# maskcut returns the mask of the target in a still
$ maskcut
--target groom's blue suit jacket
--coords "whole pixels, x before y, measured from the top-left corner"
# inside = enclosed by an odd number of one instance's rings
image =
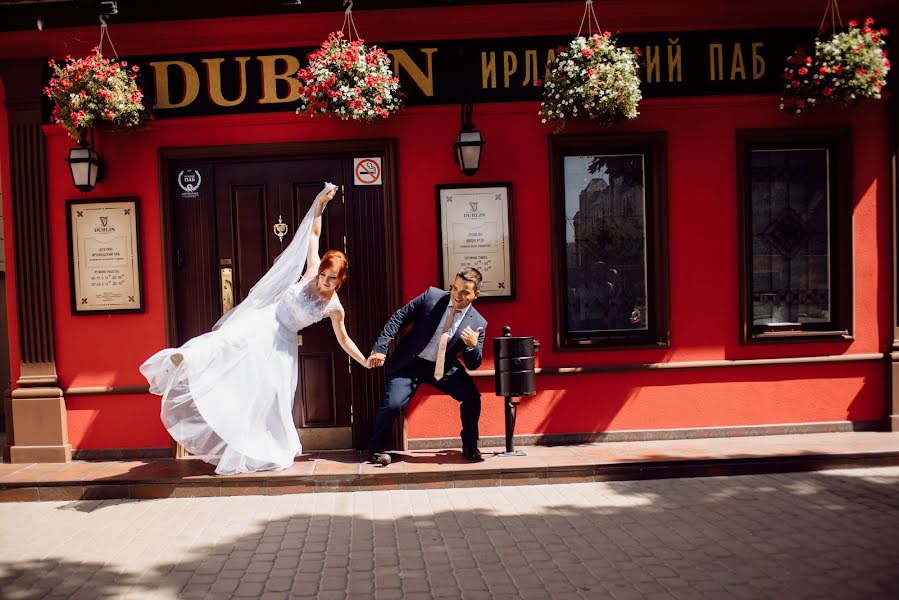
[[[407,325],[412,325],[411,330],[402,337],[386,366],[388,376],[395,373],[410,364],[426,347],[437,329],[443,326],[443,317],[450,300],[450,294],[446,291],[432,287],[395,312],[387,322],[372,350],[386,354],[390,344]],[[464,318],[455,332],[448,342],[445,363],[445,376],[450,376],[456,370],[462,368],[457,356],[461,352],[462,361],[469,370],[476,370],[481,364],[487,321],[475,310],[474,306],[469,306]],[[476,347],[469,349],[459,335],[467,326],[476,331],[478,327],[482,327]]]

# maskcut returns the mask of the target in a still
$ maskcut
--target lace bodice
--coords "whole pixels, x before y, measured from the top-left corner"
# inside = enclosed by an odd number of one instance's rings
[[[342,307],[336,293],[327,301],[309,288],[314,284],[315,279],[307,281],[302,279],[289,287],[278,301],[275,312],[277,320],[286,328],[292,331],[299,331],[321,320],[326,316]]]

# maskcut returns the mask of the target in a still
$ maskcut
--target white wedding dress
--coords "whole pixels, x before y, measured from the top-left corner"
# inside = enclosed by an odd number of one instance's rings
[[[291,413],[298,376],[297,332],[342,308],[336,292],[327,301],[317,293],[315,272],[295,281],[304,264],[311,220],[315,207],[314,203],[291,243],[241,304],[222,318],[213,330],[190,340],[180,347],[161,350],[141,365],[140,370],[150,384],[150,392],[162,396],[161,419],[171,436],[191,453],[217,466],[216,473],[227,474],[287,468],[302,448]]]

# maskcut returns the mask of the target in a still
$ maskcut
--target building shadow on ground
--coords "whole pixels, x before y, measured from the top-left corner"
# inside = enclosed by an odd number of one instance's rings
[[[0,597],[21,600],[55,597],[103,599],[124,597],[195,598],[319,596],[359,598],[442,597],[540,598],[557,597],[626,597],[853,598],[899,597],[895,565],[899,559],[899,471],[894,469],[808,473],[496,488],[313,494],[289,496],[197,499],[82,501],[60,504],[59,510],[78,512],[66,520],[76,529],[59,532],[59,540],[81,535],[89,540],[105,527],[123,528],[104,549],[86,547],[83,559],[48,544],[41,559],[0,558]],[[222,527],[212,543],[201,543],[218,524],[212,516],[233,519],[245,513],[247,526],[227,529],[243,532],[230,537]],[[139,522],[150,503],[168,503],[146,523]],[[197,529],[162,531],[168,522],[183,522]],[[178,511],[194,511],[196,520],[185,520]]]

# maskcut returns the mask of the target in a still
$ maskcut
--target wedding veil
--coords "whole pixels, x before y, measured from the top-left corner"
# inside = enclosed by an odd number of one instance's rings
[[[214,326],[213,330],[236,327],[245,322],[252,323],[247,317],[276,303],[284,292],[302,276],[306,263],[308,246],[319,197],[328,191],[338,187],[327,181],[324,188],[318,195],[297,229],[291,242],[275,260],[272,266],[253,287],[242,302],[222,316]]]

